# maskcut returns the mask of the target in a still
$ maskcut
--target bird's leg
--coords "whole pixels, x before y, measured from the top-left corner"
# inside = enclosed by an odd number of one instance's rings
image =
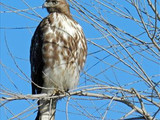
[[[51,96],[55,96],[63,94],[65,94],[65,91],[58,89],[53,89],[53,91],[51,91]]]

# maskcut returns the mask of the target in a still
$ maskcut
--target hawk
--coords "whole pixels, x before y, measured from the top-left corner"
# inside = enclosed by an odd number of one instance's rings
[[[32,81],[32,94],[39,94],[44,93],[57,95],[67,91],[74,88],[78,85],[79,77],[80,72],[82,69],[86,60],[87,50],[87,46],[85,37],[82,28],[72,17],[70,13],[69,6],[66,0],[46,0],[43,6],[47,9],[49,15],[42,20],[38,26],[32,38],[30,50],[31,75]],[[49,100],[38,100],[38,106],[39,106],[37,115],[36,120],[54,120],[57,99],[53,99]]]

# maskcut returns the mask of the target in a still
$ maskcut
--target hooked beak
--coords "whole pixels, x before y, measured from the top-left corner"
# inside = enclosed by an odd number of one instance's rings
[[[42,9],[43,8],[51,7],[52,5],[52,3],[50,2],[46,2],[42,5]]]

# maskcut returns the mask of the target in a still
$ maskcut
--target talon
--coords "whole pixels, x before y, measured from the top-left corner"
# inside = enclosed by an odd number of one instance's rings
[[[65,93],[66,92],[58,89],[54,89],[51,94],[51,95],[55,95],[56,97],[56,95],[60,95]]]
[[[71,95],[69,91],[68,91],[64,92],[67,93],[70,97]]]

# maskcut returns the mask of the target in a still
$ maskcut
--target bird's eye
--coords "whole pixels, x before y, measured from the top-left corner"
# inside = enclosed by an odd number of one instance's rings
[[[54,5],[58,3],[58,1],[54,0],[56,1],[52,1],[52,2]]]

